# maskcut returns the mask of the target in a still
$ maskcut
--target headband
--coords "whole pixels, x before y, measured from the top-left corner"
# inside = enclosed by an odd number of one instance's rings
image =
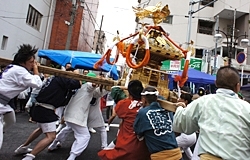
[[[146,92],[142,92],[141,95],[154,95],[158,96],[159,94],[159,92],[157,91],[153,92],[145,91]]]

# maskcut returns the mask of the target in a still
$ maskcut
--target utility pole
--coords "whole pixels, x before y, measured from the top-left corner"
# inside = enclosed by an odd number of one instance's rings
[[[232,52],[236,53],[235,52],[235,46],[234,42],[235,36],[235,28],[236,14],[236,10],[235,8],[234,13],[233,21],[232,32],[230,37],[230,41],[231,45],[230,45],[229,60],[228,65],[231,66],[232,61],[231,60],[232,56]]]
[[[211,51],[206,49],[205,52],[205,56],[206,54],[208,64],[207,71],[208,74],[211,74],[210,70],[211,72],[210,68],[211,70]]]
[[[102,15],[101,22],[99,30],[98,37],[96,44],[96,55],[98,52],[99,48],[98,48],[100,36],[101,34],[101,32],[103,20],[104,15]]]
[[[217,71],[217,65],[216,67],[217,63],[216,61],[217,59],[217,52],[218,38],[215,38],[215,43],[214,58],[214,62],[213,73],[211,73],[215,75]],[[216,16],[215,30],[216,32],[216,28],[219,28],[219,21],[219,15]],[[218,30],[217,32],[219,33],[219,29]]]
[[[187,40],[186,44],[187,42],[187,48],[190,43],[191,35],[191,26],[192,22],[193,14],[203,9],[213,3],[219,0],[214,0],[210,2],[202,7],[195,11],[193,11],[193,8],[194,4],[204,1],[202,0],[197,1],[191,0],[190,0],[189,5],[189,10],[188,15],[189,13],[188,19],[189,17],[188,22],[187,36]]]
[[[71,41],[73,28],[75,18],[77,9],[77,0],[72,0],[72,7],[70,13],[70,21],[68,29],[67,39],[66,41],[65,50],[69,50],[70,48]]]
[[[191,25],[192,21],[193,9],[193,5],[196,3],[192,0],[190,0],[189,6],[189,10],[188,15],[189,13],[188,20],[188,26],[187,31],[188,35],[187,33],[186,45],[186,48],[188,48],[190,42],[191,36]]]

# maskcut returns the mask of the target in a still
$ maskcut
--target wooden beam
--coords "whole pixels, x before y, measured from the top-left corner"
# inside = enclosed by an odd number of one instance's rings
[[[177,107],[171,102],[169,101],[159,99],[156,101],[158,101],[162,108],[163,108],[169,111],[174,112],[175,112]]]
[[[45,66],[38,66],[38,69],[40,73],[44,73],[52,75],[66,77],[66,78],[70,78],[83,81],[87,81],[90,82],[104,85],[104,88],[110,91],[112,86],[117,86],[117,82],[112,80],[95,78],[94,77],[90,77],[80,74],[72,73],[74,72],[62,71],[62,70],[49,67]],[[176,111],[176,107],[174,106],[172,102],[167,101],[158,99],[158,101],[163,108],[169,111],[175,112]],[[11,63],[12,61],[13,60],[5,59],[0,57],[0,65],[7,65]]]
[[[159,70],[147,67],[142,67],[145,69],[155,71],[159,73],[165,74],[167,75],[169,74],[165,71],[166,72]]]
[[[113,87],[111,86],[117,85],[117,82],[112,80],[96,78],[92,77],[89,77],[81,74],[77,74],[72,72],[65,71],[58,69],[53,68],[45,66],[38,66],[38,69],[40,73],[48,74],[58,76],[69,78],[75,79],[77,80],[90,82],[105,85],[103,86],[107,86]],[[7,59],[3,58],[0,57],[0,65],[7,65],[13,62],[12,61],[12,60]],[[110,87],[107,87],[107,88],[108,89]]]

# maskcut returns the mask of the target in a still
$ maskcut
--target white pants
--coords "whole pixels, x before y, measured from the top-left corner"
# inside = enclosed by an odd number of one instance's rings
[[[55,114],[59,117],[59,121],[60,121],[63,115],[64,110],[64,106],[60,107],[59,107],[55,109]]]
[[[191,159],[193,155],[193,154],[190,148],[194,143],[195,145],[196,139],[196,133],[190,134],[192,135],[187,135],[183,133],[181,133],[181,135],[177,137],[176,138],[178,146],[183,150],[189,159]]]
[[[68,134],[73,131],[74,133],[75,140],[72,145],[70,153],[72,153],[77,156],[79,156],[86,148],[88,144],[90,139],[90,135],[89,131],[87,127],[83,127],[69,122],[64,122],[66,123],[66,127],[65,127],[57,134],[56,138],[53,143],[58,142],[64,143],[63,142],[65,141]]]
[[[102,149],[106,147],[107,147],[107,132],[105,126],[101,126],[103,127],[99,127],[95,128],[96,130],[100,132],[101,138],[101,147]]]
[[[200,160],[200,158],[198,154],[199,150],[199,146],[200,148],[199,143],[199,137],[198,139],[195,146],[192,158],[191,160]]]
[[[1,149],[3,141],[3,132],[5,132],[7,128],[8,128],[17,121],[16,120],[15,114],[13,108],[12,111],[9,112],[4,115],[1,115],[0,113],[0,149]]]
[[[39,128],[41,128],[43,133],[55,132],[56,130],[56,122],[52,122],[48,123],[37,123]]]

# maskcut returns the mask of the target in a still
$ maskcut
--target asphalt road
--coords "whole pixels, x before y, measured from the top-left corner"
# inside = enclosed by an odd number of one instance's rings
[[[28,122],[29,117],[27,113],[17,113],[16,116],[17,122],[7,130],[4,134],[4,138],[2,147],[0,151],[0,160],[21,160],[23,157],[23,155],[16,155],[14,154],[14,150],[22,144],[28,137],[37,126],[36,124]],[[62,148],[59,149],[52,152],[48,152],[47,149],[46,149],[40,153],[36,156],[35,160],[66,160],[69,155],[72,143],[73,143],[74,139],[73,133],[71,133],[65,143],[63,143]],[[94,134],[92,132],[91,137],[91,138],[88,146],[84,152],[78,157],[77,156],[76,160],[100,160],[97,155],[97,152],[100,151],[101,147],[101,142],[100,135],[98,132]],[[116,127],[110,127],[110,131],[108,133],[108,143],[112,141],[116,136],[118,128]],[[44,136],[45,135],[42,135],[30,145],[32,149],[40,139],[41,140]],[[120,120],[117,117],[114,121],[114,124],[118,124]],[[183,155],[183,160],[187,159],[185,155]],[[105,113],[105,108],[104,111]]]
[[[0,151],[0,160],[21,160],[23,157],[23,155],[17,155],[19,156],[14,155],[14,150],[22,144],[37,126],[36,124],[28,122],[29,117],[27,113],[17,113],[16,116],[17,122],[7,130],[4,134],[4,138],[2,148]],[[68,138],[61,148],[57,150],[52,152],[48,152],[47,149],[46,149],[40,153],[36,156],[35,160],[66,160],[69,155],[72,143],[73,143],[74,139],[73,133],[71,133],[68,137]],[[99,132],[94,134],[91,134],[91,139],[88,146],[84,152],[78,157],[77,156],[76,160],[100,160],[97,155],[97,153],[101,148],[101,141]],[[116,136],[117,131],[118,127],[111,127],[109,132],[108,133],[108,143],[112,141]],[[42,135],[30,145],[32,149],[40,139],[41,140],[44,136],[45,135]],[[114,123],[119,122],[119,119],[116,119]]]

